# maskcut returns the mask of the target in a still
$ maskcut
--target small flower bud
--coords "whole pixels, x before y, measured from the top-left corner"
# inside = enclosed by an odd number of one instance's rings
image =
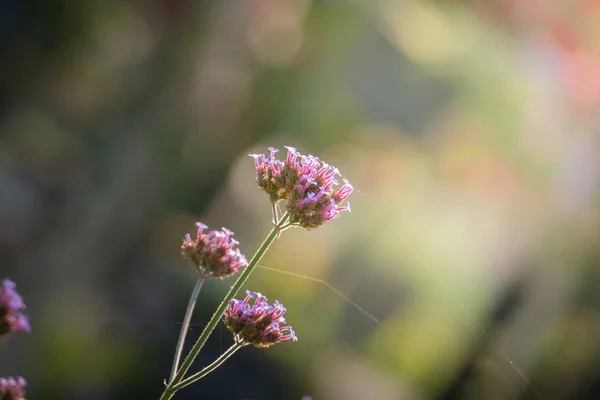
[[[205,274],[210,277],[222,279],[230,276],[236,273],[240,267],[248,265],[246,259],[235,246],[239,244],[236,240],[232,238],[234,233],[225,228],[204,233],[208,227],[198,221],[196,239],[192,239],[189,233],[185,235],[181,248],[182,256],[186,259],[191,260],[197,267],[200,273]]]
[[[4,279],[0,287],[0,336],[21,330],[29,332],[30,328],[28,317],[23,314],[21,310],[25,309],[25,305],[21,297],[17,292],[15,283],[8,279]]]
[[[265,348],[281,341],[291,339],[297,342],[297,338],[291,326],[280,326],[286,322],[283,316],[286,311],[285,307],[277,301],[272,305],[267,304],[268,299],[260,293],[247,291],[247,295],[244,300],[232,299],[229,303],[224,316],[224,322],[227,327],[234,335],[237,343],[241,341],[261,348]],[[249,304],[251,299],[253,299],[253,304]]]

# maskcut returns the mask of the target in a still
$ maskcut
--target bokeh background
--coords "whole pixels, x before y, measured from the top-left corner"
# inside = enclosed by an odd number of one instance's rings
[[[289,144],[336,165],[357,189],[350,200],[353,212],[313,231],[287,230],[271,249],[246,287],[283,302],[300,340],[265,349],[245,348],[205,380],[178,393],[176,398],[286,400],[309,394],[316,400],[600,399],[600,222],[598,193],[600,113],[600,4],[597,0],[559,1],[535,0],[243,0],[1,1],[0,5],[0,276],[14,279],[27,304],[33,333],[14,335],[0,350],[0,376],[21,374],[29,380],[29,399],[158,399],[168,370],[195,272],[178,254],[182,237],[198,220],[235,231],[248,258],[271,228],[268,197],[256,188],[251,153]],[[210,281],[204,289],[188,338],[195,339],[232,281]],[[230,333],[222,327],[216,330],[194,369],[211,361],[232,342]]]

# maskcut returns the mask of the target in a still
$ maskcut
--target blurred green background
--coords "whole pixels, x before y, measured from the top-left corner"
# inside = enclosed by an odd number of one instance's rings
[[[252,159],[246,155],[289,144],[337,166],[357,189],[350,199],[353,211],[313,231],[289,230],[274,244],[261,265],[305,277],[259,268],[246,286],[284,303],[299,339],[264,350],[245,348],[204,381],[178,393],[175,398],[285,400],[311,394],[315,400],[600,399],[600,272],[598,175],[600,171],[600,5],[598,1],[256,0],[233,1],[151,0],[28,1],[6,0],[0,7],[0,276],[14,279],[28,306],[33,332],[13,336],[0,350],[0,376],[23,374],[29,382],[29,399],[158,399],[169,372],[172,355],[195,272],[179,255],[181,239],[199,219],[214,229],[225,226],[234,231],[248,259],[271,228],[268,197],[256,188]],[[195,339],[232,281],[211,281],[204,287],[188,338]],[[231,342],[230,332],[219,327],[195,366],[196,370],[217,357]]]

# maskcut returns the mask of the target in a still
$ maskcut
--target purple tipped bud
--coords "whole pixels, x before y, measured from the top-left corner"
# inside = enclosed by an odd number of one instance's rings
[[[286,165],[290,166],[295,165],[298,154],[295,148],[287,146],[283,146],[288,150],[287,156],[285,161]]]
[[[248,290],[246,290],[246,293],[247,295],[243,302],[246,303],[248,303],[249,300],[255,298],[256,296],[256,295]]]

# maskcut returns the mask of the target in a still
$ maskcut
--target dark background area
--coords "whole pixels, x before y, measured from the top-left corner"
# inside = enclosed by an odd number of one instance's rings
[[[232,229],[249,259],[271,227],[268,197],[256,188],[251,154],[288,144],[337,166],[357,189],[350,199],[353,211],[314,231],[287,230],[271,249],[246,286],[284,304],[299,339],[264,349],[244,348],[206,379],[178,393],[175,398],[294,400],[310,393],[315,400],[462,399],[600,399],[600,286],[599,253],[600,5],[597,1],[559,1],[296,0],[193,1],[187,0],[0,1],[0,276],[12,279],[25,300],[33,332],[15,335],[0,348],[0,376],[23,375],[28,381],[28,399],[107,399],[158,398],[167,377],[187,300],[195,280],[194,269],[178,255],[183,234],[194,231],[194,221]],[[203,290],[188,338],[195,340],[232,281],[210,281]],[[193,368],[212,362],[231,342],[231,334],[220,325]]]

